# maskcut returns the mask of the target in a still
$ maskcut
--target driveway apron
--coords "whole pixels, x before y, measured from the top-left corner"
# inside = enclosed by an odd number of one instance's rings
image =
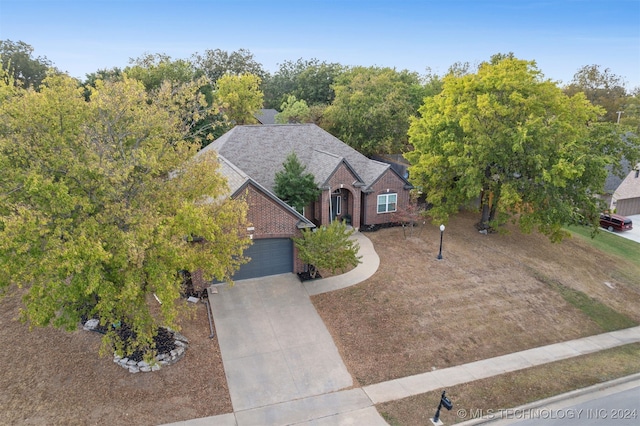
[[[353,382],[326,327],[312,304],[306,291],[294,274],[284,274],[239,281],[231,288],[225,284],[217,286],[218,294],[210,294],[210,301],[233,408],[237,412],[332,392],[352,386]]]

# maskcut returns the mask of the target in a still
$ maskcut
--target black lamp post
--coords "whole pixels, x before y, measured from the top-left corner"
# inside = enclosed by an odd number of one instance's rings
[[[437,257],[438,260],[442,260],[443,259],[442,252],[443,239],[443,235],[445,228],[445,226],[444,225],[440,225],[440,246],[439,253]]]

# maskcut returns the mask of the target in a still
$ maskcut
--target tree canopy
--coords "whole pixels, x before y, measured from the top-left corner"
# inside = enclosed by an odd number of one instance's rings
[[[186,83],[195,80],[195,70],[192,64],[188,61],[180,59],[174,60],[169,56],[164,54],[147,54],[135,59],[130,59],[130,66],[126,67],[124,70],[128,77],[137,79],[142,82],[147,91],[157,89],[166,81],[177,83]]]
[[[302,213],[304,207],[317,198],[320,192],[318,186],[315,182],[313,174],[309,173],[305,173],[305,166],[301,164],[296,154],[293,151],[287,158],[283,164],[283,169],[275,173],[275,184],[274,191],[277,196],[291,206],[295,208],[298,212]]]
[[[4,40],[0,42],[0,64],[3,70],[8,70],[12,76],[14,84],[18,84],[25,88],[31,87],[37,89],[46,76],[48,70],[53,67],[52,62],[45,57],[41,56],[33,57],[33,47],[22,41],[14,42],[10,40]]]
[[[237,75],[227,74],[218,79],[215,85],[214,96],[215,102],[220,110],[224,113],[230,125],[235,125],[254,124],[258,122],[254,114],[263,107],[263,94],[260,88],[261,79],[257,75],[247,74]]]
[[[220,49],[207,49],[203,54],[195,53],[192,57],[192,61],[197,71],[203,74],[214,84],[222,77],[226,74],[238,76],[245,74],[251,74],[256,76],[263,80],[268,76],[261,64],[256,61],[253,54],[248,49],[240,49],[230,53]]]
[[[311,111],[307,104],[304,100],[297,100],[295,96],[290,95],[287,99],[281,106],[281,112],[275,115],[275,122],[280,124],[295,123],[306,123],[311,121]]]
[[[204,100],[195,86],[169,87],[165,84],[151,97],[139,81],[124,77],[119,81],[97,81],[88,101],[75,80],[63,75],[46,78],[40,92],[22,90],[2,99],[0,106],[0,268],[0,290],[21,291],[24,296],[23,319],[34,325],[74,329],[83,316],[100,318],[102,324],[108,326],[124,321],[136,334],[136,340],[128,342],[128,351],[153,352],[153,336],[159,325],[176,328],[181,284],[179,270],[202,270],[206,279],[228,280],[242,261],[242,252],[250,242],[246,237],[246,204],[228,198],[226,183],[218,172],[218,163],[213,156],[194,156],[200,145],[191,133],[192,114]],[[104,340],[103,349],[122,350],[125,346],[111,327]],[[158,312],[150,305],[156,303],[153,294],[162,302]]]
[[[534,62],[509,58],[481,64],[477,73],[462,75],[449,74],[445,77],[442,93],[426,98],[420,110],[420,118],[413,118],[409,132],[409,139],[415,150],[404,154],[411,163],[410,172],[412,183],[422,190],[433,207],[429,212],[437,223],[444,222],[463,205],[469,205],[480,199],[482,213],[479,226],[484,229],[495,228],[498,223],[512,217],[525,232],[536,227],[556,242],[565,235],[561,226],[568,223],[589,222],[595,226],[600,205],[594,195],[601,193],[606,176],[606,166],[618,163],[624,151],[630,147],[620,135],[621,129],[609,123],[598,123],[598,117],[604,112],[601,108],[591,105],[581,92],[569,98],[554,82],[544,79]],[[627,150],[627,159],[635,155]]]
[[[294,96],[299,100],[304,100],[310,107],[320,105],[325,106],[333,102],[335,93],[332,87],[338,75],[342,73],[344,68],[341,64],[321,62],[317,59],[304,60],[301,58],[296,61],[286,61],[280,65],[277,72],[264,79],[265,108],[278,108],[290,95]]]
[[[596,64],[584,66],[577,71],[569,85],[565,89],[566,93],[571,96],[579,92],[583,92],[589,101],[594,105],[601,106],[605,111],[602,117],[603,121],[618,123],[618,115],[623,113],[627,95],[624,81],[621,77],[615,74],[608,68],[602,69],[602,67]]]
[[[333,87],[336,93],[335,100],[324,112],[322,127],[352,147],[365,155],[382,154],[395,154],[405,152],[408,146],[407,133],[409,126],[409,117],[415,114],[422,101],[425,91],[417,74],[405,70],[400,72],[390,68],[356,67],[345,72],[338,77]]]

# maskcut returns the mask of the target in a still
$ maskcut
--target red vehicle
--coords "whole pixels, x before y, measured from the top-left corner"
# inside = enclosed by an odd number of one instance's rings
[[[632,223],[631,219],[625,217],[620,215],[614,214],[606,214],[604,213],[600,215],[600,226],[610,231],[623,231],[632,229]]]

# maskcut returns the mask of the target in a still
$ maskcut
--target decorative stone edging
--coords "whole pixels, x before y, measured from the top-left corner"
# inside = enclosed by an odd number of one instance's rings
[[[131,373],[158,371],[162,367],[171,365],[179,361],[185,354],[189,344],[188,339],[181,334],[167,327],[166,329],[173,334],[174,342],[176,348],[167,353],[158,354],[151,362],[133,360],[126,357],[121,357],[114,353],[113,361]],[[95,331],[99,324],[99,320],[95,319],[90,319],[83,325],[83,329],[89,331]]]

